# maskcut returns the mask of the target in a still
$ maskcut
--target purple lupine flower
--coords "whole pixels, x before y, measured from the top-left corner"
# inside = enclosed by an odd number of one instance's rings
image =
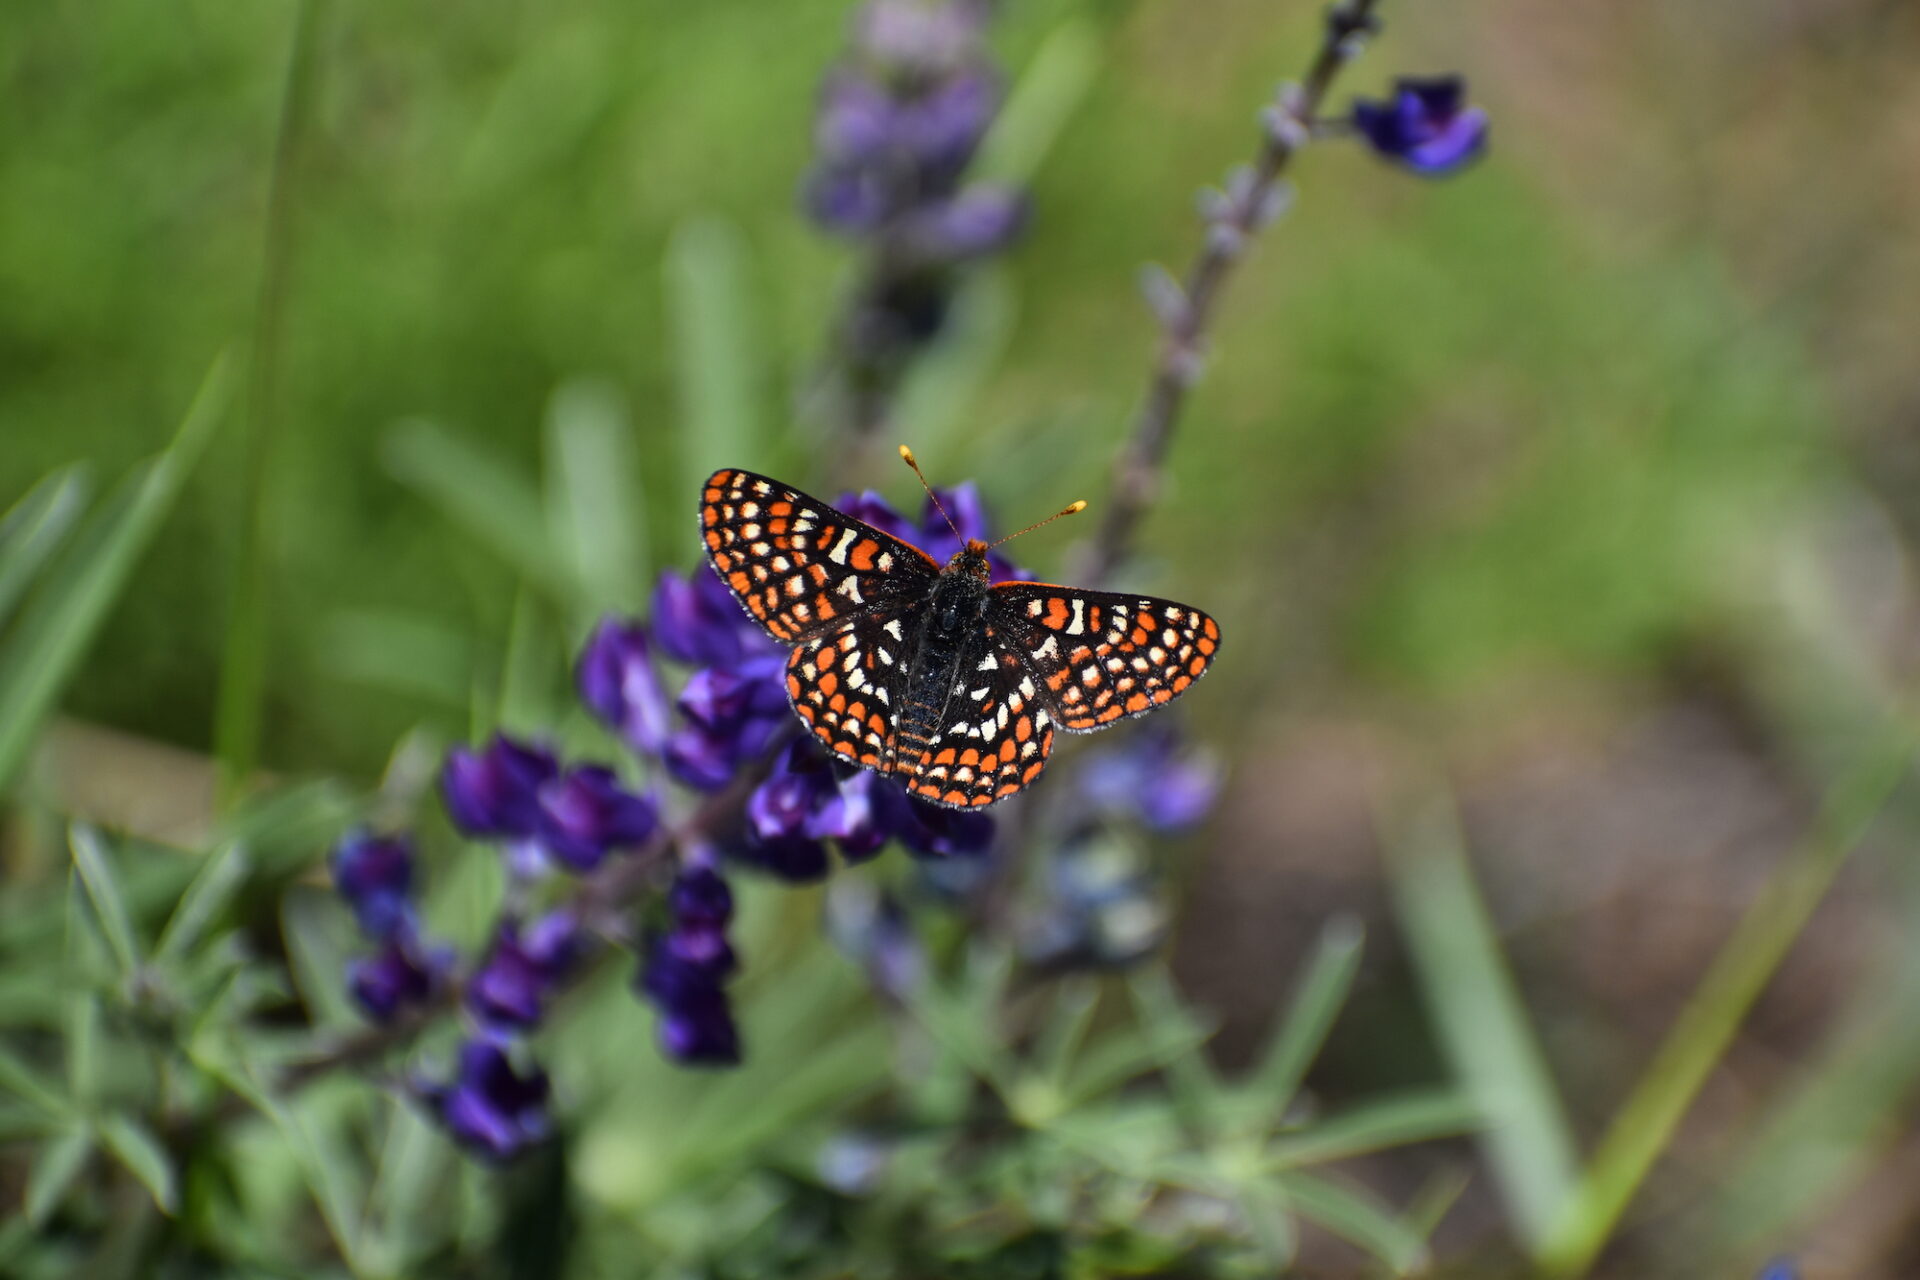
[[[657,807],[651,800],[625,790],[612,770],[598,765],[575,766],[538,788],[541,821],[539,835],[542,846],[570,869],[581,873],[594,870],[611,850],[641,846],[652,836],[659,824]]]
[[[1465,104],[1465,83],[1460,77],[1398,78],[1391,101],[1358,100],[1354,105],[1352,123],[1380,156],[1422,176],[1436,177],[1451,174],[1477,158],[1485,149],[1489,127],[1485,111]]]
[[[374,954],[350,961],[347,972],[348,990],[369,1020],[385,1026],[404,1012],[427,1004],[440,990],[453,959],[451,950],[422,945],[410,929],[402,929],[392,934]]]
[[[811,815],[808,828],[817,838],[833,840],[849,862],[861,862],[877,854],[907,819],[908,801],[904,788],[872,770],[858,769],[839,779],[834,794],[825,797]]]
[[[703,566],[684,578],[670,570],[662,573],[653,596],[651,618],[653,639],[665,654],[687,664],[731,668],[749,656],[777,651],[777,647],[737,602],[727,586],[710,567]]]
[[[966,189],[949,200],[918,213],[904,232],[915,251],[936,258],[957,261],[991,255],[1009,247],[1024,226],[1027,214],[1027,202],[1019,193],[995,186],[980,185]]]
[[[830,757],[810,738],[797,738],[777,757],[770,772],[750,796],[746,804],[747,840],[744,857],[792,882],[823,878],[828,869],[827,851],[812,827],[815,814],[840,792]]]
[[[777,652],[749,657],[730,667],[706,667],[691,676],[676,702],[685,722],[670,738],[664,762],[677,779],[697,789],[714,791],[729,781],[743,764],[760,756],[789,721],[790,713],[784,682],[785,656]]]
[[[352,907],[362,933],[374,940],[388,940],[410,925],[413,918],[412,897],[414,862],[413,842],[401,835],[377,836],[365,831],[356,831],[343,838],[332,851],[329,862],[336,891]]]
[[[461,1049],[454,1077],[447,1083],[422,1090],[436,1117],[456,1142],[472,1152],[492,1161],[508,1160],[546,1137],[551,1129],[546,1107],[551,1089],[547,1074],[536,1065],[523,1074],[516,1070],[504,1047],[493,1039],[482,1037],[467,1042]]]
[[[599,719],[638,751],[655,755],[664,748],[670,727],[671,703],[652,659],[646,631],[639,623],[607,618],[600,624],[582,652],[576,668],[576,684],[583,703]]]
[[[1134,731],[1117,746],[1089,754],[1077,778],[1082,797],[1098,812],[1131,818],[1156,831],[1169,834],[1187,829],[1205,819],[1219,793],[1223,773],[1216,759],[1206,752],[1185,748],[1173,725],[1154,724]]]
[[[737,964],[724,932],[733,912],[732,894],[721,875],[707,864],[692,864],[681,871],[667,897],[673,923],[666,932],[655,938],[638,979],[638,989],[660,1013],[658,1035],[663,1051],[677,1061],[692,1065],[732,1065],[740,1061],[740,1043],[724,984]]]
[[[553,753],[545,748],[496,734],[480,752],[458,747],[448,754],[441,776],[442,798],[452,820],[465,834],[477,838],[525,839],[537,835],[541,822],[539,789],[558,775],[560,767]]]
[[[880,495],[871,490],[841,496],[837,508],[889,534],[917,546],[942,565],[961,551],[966,540],[991,541],[990,525],[979,489],[971,480],[954,487],[934,489],[939,505],[931,497],[923,502],[918,524],[899,513]],[[996,582],[1031,579],[1031,574],[990,551],[987,557],[991,579]],[[942,506],[953,521],[953,528],[939,512]]]
[[[896,830],[897,836],[910,852],[935,859],[966,858],[985,853],[991,846],[995,832],[994,818],[977,810],[958,810],[931,804],[909,795],[906,816]]]
[[[585,941],[576,920],[568,912],[556,911],[524,928],[514,918],[503,919],[485,960],[467,986],[467,1004],[482,1021],[495,1026],[526,1028],[538,1023],[547,1002],[568,975],[584,949]]]

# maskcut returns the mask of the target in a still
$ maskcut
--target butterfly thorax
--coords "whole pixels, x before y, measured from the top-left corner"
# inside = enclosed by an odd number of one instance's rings
[[[984,619],[990,601],[990,578],[984,544],[974,539],[952,558],[938,577],[913,630],[904,702],[899,715],[899,747],[911,752],[937,735],[962,676],[985,655]]]

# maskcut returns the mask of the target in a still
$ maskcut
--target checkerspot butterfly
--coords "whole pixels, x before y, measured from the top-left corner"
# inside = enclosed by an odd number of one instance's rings
[[[986,543],[972,539],[944,566],[921,550],[769,477],[725,468],[706,480],[701,505],[702,535],[712,564],[749,613],[776,639],[792,646],[785,679],[791,705],[810,731],[838,757],[900,778],[912,793],[935,803],[958,808],[983,806],[1019,792],[1041,775],[1057,728],[1087,733],[1158,707],[1179,695],[1209,668],[1221,639],[1216,621],[1199,610],[1163,599],[1031,582],[990,583]]]

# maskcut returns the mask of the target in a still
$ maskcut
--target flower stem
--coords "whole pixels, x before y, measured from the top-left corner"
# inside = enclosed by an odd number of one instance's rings
[[[1116,463],[1113,491],[1080,578],[1090,586],[1103,586],[1128,553],[1139,525],[1160,490],[1164,463],[1189,390],[1200,374],[1204,340],[1225,284],[1248,241],[1273,215],[1292,157],[1312,139],[1319,111],[1338,72],[1356,56],[1366,35],[1374,29],[1376,0],[1343,0],[1328,12],[1324,38],[1301,85],[1287,89],[1268,111],[1261,147],[1244,183],[1210,218],[1206,240],[1189,269],[1176,300],[1161,310],[1162,332],[1147,391],[1127,445]]]

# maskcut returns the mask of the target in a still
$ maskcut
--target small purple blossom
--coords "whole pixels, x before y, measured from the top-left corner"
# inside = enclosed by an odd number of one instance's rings
[[[1021,194],[1001,187],[978,185],[964,190],[950,200],[917,214],[904,233],[916,251],[927,256],[957,261],[991,255],[1007,248],[1018,236],[1026,221],[1028,203]]]
[[[1485,111],[1465,104],[1465,83],[1460,77],[1398,78],[1391,101],[1358,100],[1354,105],[1352,123],[1380,156],[1422,176],[1437,177],[1454,173],[1481,155],[1486,146],[1489,124]]]
[[[607,618],[600,624],[582,652],[576,668],[576,684],[583,703],[599,719],[638,751],[655,755],[664,748],[670,726],[671,704],[654,663],[646,630],[639,623]]]
[[[539,787],[540,842],[555,858],[577,873],[594,870],[611,850],[642,846],[659,826],[657,807],[652,801],[625,790],[611,769],[596,765],[576,766]]]
[[[771,653],[747,658],[730,667],[709,666],[694,673],[675,702],[685,723],[670,736],[664,762],[681,782],[700,790],[716,790],[729,781],[743,764],[760,756],[792,717],[784,684],[785,655]]]
[[[500,1027],[527,1028],[538,1023],[550,998],[565,980],[586,946],[575,919],[567,912],[554,912],[523,929],[518,921],[509,918],[501,922],[494,943],[467,987],[467,1004],[483,1022]]]
[[[674,1060],[691,1065],[734,1065],[740,1060],[739,1034],[723,984],[736,967],[736,958],[724,932],[733,912],[732,892],[718,872],[703,863],[683,868],[668,895],[672,922],[668,930],[654,939],[638,979],[638,989],[659,1012],[658,1035],[663,1051]]]
[[[731,668],[752,655],[776,652],[777,648],[739,604],[726,585],[710,567],[704,566],[684,577],[670,570],[663,572],[652,599],[652,637],[665,654],[684,663]]]
[[[546,749],[497,733],[481,751],[459,748],[449,752],[441,777],[442,798],[455,825],[471,838],[523,840],[537,835],[541,824],[539,789],[559,775],[559,765],[554,755]]]
[[[1173,726],[1156,724],[1135,730],[1117,746],[1088,754],[1078,777],[1082,797],[1099,813],[1128,817],[1158,832],[1171,834],[1193,827],[1208,815],[1219,793],[1223,775],[1218,762],[1205,752],[1185,747]]]
[[[426,947],[408,930],[402,930],[389,937],[375,953],[349,962],[346,979],[351,996],[371,1021],[385,1026],[405,1011],[427,1004],[440,990],[453,959],[450,950]]]
[[[445,1085],[430,1086],[422,1091],[435,1116],[459,1145],[491,1161],[506,1161],[547,1136],[551,1128],[547,1112],[550,1085],[546,1072],[533,1065],[523,1075],[516,1069],[503,1046],[492,1039],[482,1037],[463,1044],[453,1079]]]
[[[344,837],[336,846],[329,859],[335,889],[354,911],[362,933],[374,940],[390,939],[411,923],[413,916],[412,892],[415,857],[412,842],[405,835],[379,836],[358,830]]]

